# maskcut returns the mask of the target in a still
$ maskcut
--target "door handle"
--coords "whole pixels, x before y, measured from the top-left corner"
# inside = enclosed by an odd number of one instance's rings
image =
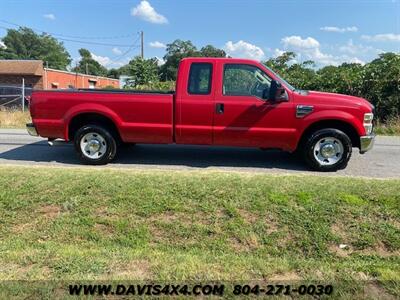
[[[224,104],[222,103],[217,103],[216,106],[216,113],[219,114],[223,114],[224,112]]]

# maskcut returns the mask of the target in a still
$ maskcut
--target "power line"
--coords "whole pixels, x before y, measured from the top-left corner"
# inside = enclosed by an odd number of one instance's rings
[[[127,44],[114,44],[98,42],[90,41],[86,41],[70,39],[65,38],[57,37],[58,40],[64,41],[77,43],[84,44],[88,44],[104,46],[116,47],[120,47],[125,48],[130,47],[133,45]],[[14,29],[12,28],[5,27],[0,25],[0,28],[2,28],[7,30]],[[44,33],[50,35],[49,33],[43,32],[41,33]],[[36,31],[35,29],[34,31]],[[40,32],[42,31],[38,31]]]
[[[69,35],[62,34],[50,32],[27,26],[15,23],[0,19],[0,22],[19,27],[25,27],[30,28],[35,31],[40,32],[47,34],[53,35],[54,36],[58,36],[66,38],[79,39],[118,39],[129,38],[134,36],[137,34],[130,34],[115,36],[103,36],[93,37]]]
[[[135,34],[125,35],[128,36],[137,36],[137,37],[132,44],[114,44],[106,43],[91,41],[86,41],[71,39],[70,38],[56,37],[56,39],[63,41],[79,43],[105,46],[129,48],[125,52],[110,59],[115,63],[119,62],[129,54],[133,49],[141,48],[141,52],[143,55],[143,30]],[[32,28],[30,28],[34,31],[43,33],[51,36],[57,34],[42,31]],[[10,24],[14,26],[25,27],[11,22],[0,20],[0,22],[6,23]],[[0,27],[7,30],[14,29],[0,25]],[[139,45],[137,44],[140,38],[141,44]],[[67,37],[67,35],[61,35]]]
[[[125,44],[113,44],[97,42],[84,41],[78,40],[69,39],[57,37],[57,39],[64,41],[79,43],[84,44],[102,45],[103,46],[120,47],[130,47],[133,45]]]

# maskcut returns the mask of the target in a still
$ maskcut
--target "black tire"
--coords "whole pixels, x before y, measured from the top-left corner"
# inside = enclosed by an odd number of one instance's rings
[[[352,144],[350,138],[343,132],[337,129],[331,128],[327,128],[316,131],[308,136],[300,146],[302,151],[303,157],[305,161],[313,170],[325,172],[338,171],[336,170],[344,169],[347,165],[352,153]],[[342,151],[338,151],[341,153],[341,157],[337,153],[335,158],[340,157],[335,163],[329,162],[330,158],[326,158],[324,162],[323,162],[315,157],[316,156],[318,157],[319,150],[314,152],[314,148],[319,141],[324,141],[324,138],[336,139],[336,146],[341,143],[341,147]]]
[[[115,157],[117,150],[117,146],[116,139],[113,135],[109,129],[100,125],[92,124],[88,124],[80,128],[76,133],[74,139],[75,150],[77,151],[78,155],[82,162],[86,164],[95,165],[103,165],[108,163],[112,161]],[[83,151],[81,145],[81,141],[85,136],[86,135],[92,133],[97,136],[100,136],[104,140],[104,144],[105,149],[99,158],[91,158],[86,155]]]

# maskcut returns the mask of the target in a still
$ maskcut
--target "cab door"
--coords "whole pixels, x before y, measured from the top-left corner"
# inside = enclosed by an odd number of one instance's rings
[[[214,108],[214,84],[213,79],[215,72],[215,60],[200,59],[194,60],[182,60],[179,70],[179,75],[184,78],[178,76],[177,95],[175,106],[175,142],[178,144],[189,144],[208,145],[212,144]]]
[[[267,72],[258,66],[246,63],[224,63],[219,66],[218,73],[222,86],[217,89],[215,96],[215,104],[213,138],[213,144],[218,145],[243,146],[273,148],[289,149],[295,139],[294,116],[295,116],[293,103],[288,98],[288,101],[272,102],[264,99],[268,92],[271,82],[274,78],[268,75]]]

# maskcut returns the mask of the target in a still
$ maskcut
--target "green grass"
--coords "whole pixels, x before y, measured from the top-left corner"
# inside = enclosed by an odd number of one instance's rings
[[[267,283],[269,279],[322,281],[341,285],[337,297],[363,298],[367,293],[365,287],[382,295],[400,295],[400,180],[381,180],[307,176],[279,176],[207,171],[133,171],[96,168],[74,169],[29,167],[0,167],[0,280],[149,280],[174,282],[249,281],[260,280]],[[348,245],[345,249],[339,249],[340,244]]]
[[[376,134],[381,135],[400,135],[400,116],[395,117],[391,118],[384,123],[378,122],[374,130]]]

